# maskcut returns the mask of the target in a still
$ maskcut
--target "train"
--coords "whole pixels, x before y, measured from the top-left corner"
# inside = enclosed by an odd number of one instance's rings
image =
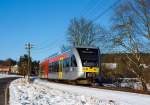
[[[100,71],[100,52],[99,48],[95,47],[74,47],[62,53],[56,53],[50,56],[43,60],[40,64],[40,77],[43,78],[47,78],[53,80],[57,80],[74,81],[84,80],[88,83],[94,82],[98,75],[99,75]]]

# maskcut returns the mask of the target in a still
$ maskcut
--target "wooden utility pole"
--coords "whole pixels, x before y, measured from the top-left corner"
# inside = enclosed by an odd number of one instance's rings
[[[26,46],[26,47],[28,54],[28,71],[27,76],[28,82],[30,82],[30,78],[31,68],[31,61],[30,63],[31,59],[30,55],[31,49],[32,47],[33,49],[33,45],[31,43],[27,43]]]

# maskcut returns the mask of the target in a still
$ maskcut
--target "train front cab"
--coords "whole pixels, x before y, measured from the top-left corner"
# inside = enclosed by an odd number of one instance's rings
[[[98,48],[76,48],[80,57],[82,67],[81,71],[82,70],[83,73],[84,71],[84,78],[90,82],[95,82],[95,80],[99,74],[100,68],[100,52]]]

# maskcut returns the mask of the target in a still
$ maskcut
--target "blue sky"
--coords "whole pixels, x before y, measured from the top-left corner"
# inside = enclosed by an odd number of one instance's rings
[[[25,49],[25,45],[28,41],[34,44],[34,47],[31,54],[33,59],[36,60],[41,60],[46,57],[58,51],[63,44],[66,44],[66,35],[67,29],[69,25],[69,21],[74,17],[78,17],[83,16],[87,18],[92,20],[93,19],[99,14],[110,6],[116,0],[106,0],[108,1],[102,0],[0,0],[0,59],[4,59],[11,58],[18,60],[20,56],[26,54],[27,52]],[[111,15],[111,10],[106,13],[106,14],[96,21],[99,25],[100,24],[107,26],[109,25],[109,18]]]

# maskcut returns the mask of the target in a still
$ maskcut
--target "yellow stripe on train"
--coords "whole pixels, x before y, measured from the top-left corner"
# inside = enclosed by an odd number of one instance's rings
[[[99,72],[99,68],[97,67],[83,67],[83,72]]]
[[[63,73],[61,72],[57,72],[59,73],[58,76],[59,79],[62,79],[63,75]]]

